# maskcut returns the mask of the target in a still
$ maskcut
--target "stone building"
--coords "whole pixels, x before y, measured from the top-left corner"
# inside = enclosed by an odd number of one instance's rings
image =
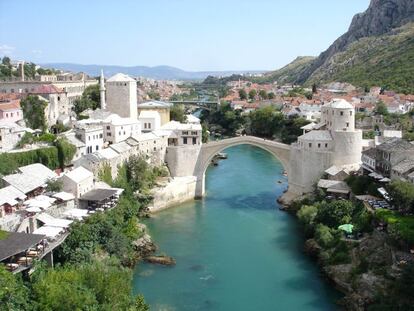
[[[160,117],[161,126],[169,122],[170,122],[170,111],[172,104],[170,103],[159,101],[148,101],[150,102],[145,102],[138,105],[138,114],[140,115],[144,112],[149,111],[153,112],[154,111],[159,113]]]
[[[117,114],[122,117],[127,118],[137,119],[138,112],[137,109],[137,84],[135,80],[127,75],[119,73],[109,78],[106,82],[106,109],[111,112]]]
[[[331,102],[324,105],[321,109],[321,119],[320,123],[315,125],[315,129],[310,131],[299,137],[297,142],[291,145],[291,150],[289,170],[289,191],[300,194],[308,192],[312,190],[312,184],[320,178],[324,171],[334,165],[339,168],[350,167],[358,168],[361,162],[362,142],[362,131],[355,129],[355,114],[354,107],[349,103],[342,99],[335,99]]]

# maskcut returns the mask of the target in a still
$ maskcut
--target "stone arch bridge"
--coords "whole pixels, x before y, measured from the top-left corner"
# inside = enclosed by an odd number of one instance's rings
[[[246,144],[255,146],[265,150],[271,153],[280,161],[287,172],[289,171],[290,146],[285,144],[264,139],[252,136],[242,136],[238,137],[225,139],[219,141],[211,142],[202,145],[194,170],[194,174],[197,178],[196,191],[196,197],[202,197],[205,193],[205,173],[208,166],[215,155],[225,149],[233,146]]]

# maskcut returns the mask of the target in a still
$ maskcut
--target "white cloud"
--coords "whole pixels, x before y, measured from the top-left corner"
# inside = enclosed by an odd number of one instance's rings
[[[7,45],[8,44],[2,44],[4,45],[0,45],[0,55],[4,56],[8,56],[12,54],[15,49],[15,47]]]

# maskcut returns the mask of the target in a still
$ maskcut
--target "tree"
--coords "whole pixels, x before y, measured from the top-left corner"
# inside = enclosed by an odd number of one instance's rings
[[[388,185],[387,189],[390,195],[393,199],[394,203],[399,210],[405,212],[414,212],[414,185],[408,182],[398,180],[394,180]]]
[[[4,56],[2,60],[2,64],[6,66],[11,66],[11,61],[9,57],[5,56]]]
[[[209,139],[209,134],[207,126],[205,123],[202,123],[202,143],[207,143]]]
[[[243,89],[241,89],[238,91],[240,100],[246,100],[247,98],[247,94],[245,90]]]
[[[21,105],[23,112],[23,114],[28,126],[33,129],[40,129],[44,132],[47,128],[47,123],[46,119],[45,110],[47,106],[47,101],[41,100],[38,96],[34,95],[30,95],[25,98],[21,100]]]
[[[170,109],[170,119],[181,123],[185,123],[187,121],[187,117],[185,113],[184,105],[180,105],[174,104]]]
[[[388,115],[388,111],[387,107],[383,101],[380,101],[376,104],[375,113],[381,115],[386,116]]]
[[[0,265],[0,310],[28,310],[28,294],[29,292],[27,288],[23,283],[19,275],[15,275],[5,269],[3,265]]]
[[[74,108],[75,113],[79,116],[79,114],[88,109],[96,110],[96,109],[100,107],[100,95],[99,86],[100,85],[96,84],[95,85],[91,85],[86,88],[83,93],[81,97],[81,98],[76,99],[74,103]]]
[[[264,90],[260,90],[259,93],[259,97],[263,100],[264,100],[268,99],[268,95],[266,91]]]
[[[315,238],[318,243],[323,247],[325,248],[329,248],[334,245],[333,244],[335,240],[335,238],[333,234],[331,229],[327,226],[322,224],[318,224],[315,231]]]
[[[352,216],[355,208],[354,204],[350,201],[340,200],[342,201],[335,201],[327,203],[323,201],[318,207],[318,212],[316,217],[316,221],[332,228],[336,228],[340,225],[348,223],[352,220]]]
[[[270,106],[266,106],[268,107],[261,108],[257,110],[250,113],[249,115],[251,123],[250,126],[252,134],[255,135],[265,137],[272,137],[275,132],[280,125],[283,121],[283,117],[280,113],[276,112],[274,107]]]
[[[274,99],[275,97],[275,93],[271,92],[269,92],[268,95],[268,99]]]
[[[254,100],[257,95],[257,91],[255,89],[251,89],[253,90],[250,90],[248,96],[249,94],[249,99],[252,100]]]
[[[55,141],[55,145],[58,151],[58,158],[60,167],[63,168],[70,164],[73,158],[76,153],[76,146],[75,146],[69,142],[66,138],[62,137],[60,137]]]
[[[52,192],[58,192],[62,191],[63,187],[63,182],[59,179],[50,179],[47,181],[47,185],[46,190]]]

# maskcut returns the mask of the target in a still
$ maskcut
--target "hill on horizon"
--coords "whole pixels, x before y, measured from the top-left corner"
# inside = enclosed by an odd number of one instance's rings
[[[45,63],[40,66],[47,68],[51,68],[75,72],[83,72],[91,76],[99,76],[102,68],[106,77],[121,72],[135,77],[139,76],[159,80],[202,80],[210,76],[229,76],[235,74],[256,74],[265,72],[260,70],[244,71],[187,71],[171,66],[156,66],[152,67],[146,66],[128,66],[106,65],[89,65],[70,63]]]

